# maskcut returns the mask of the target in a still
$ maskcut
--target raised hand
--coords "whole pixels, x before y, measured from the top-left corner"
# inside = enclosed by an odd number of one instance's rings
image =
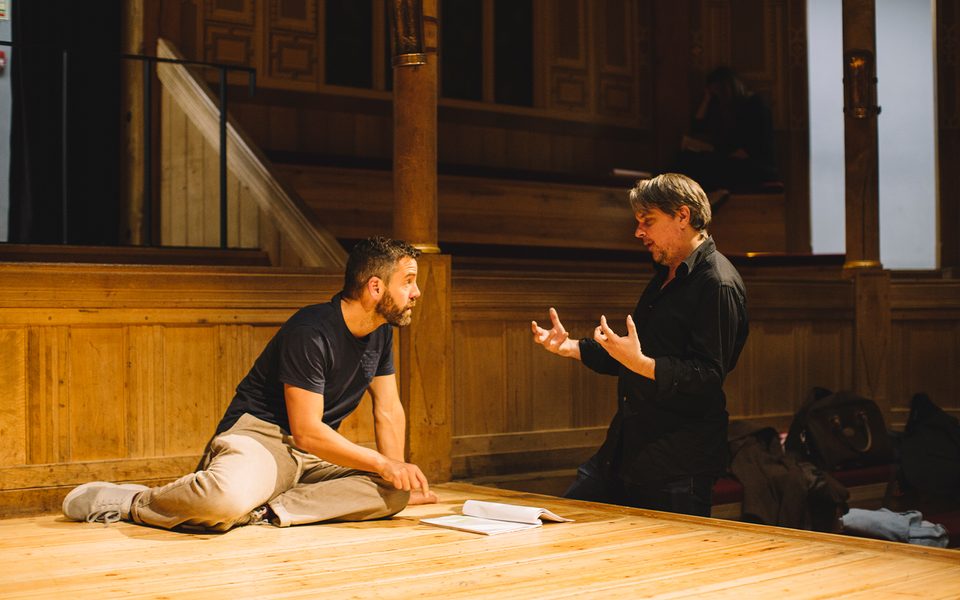
[[[551,307],[549,311],[552,327],[549,331],[540,327],[536,321],[531,321],[531,329],[535,342],[551,352],[561,356],[579,359],[579,342],[569,338],[569,334],[564,328],[555,309]]]
[[[608,326],[605,316],[601,316],[600,323],[594,331],[594,338],[607,352],[613,358],[629,369],[650,379],[654,379],[655,367],[655,361],[643,354],[636,327],[631,315],[626,318],[627,336],[620,336]]]

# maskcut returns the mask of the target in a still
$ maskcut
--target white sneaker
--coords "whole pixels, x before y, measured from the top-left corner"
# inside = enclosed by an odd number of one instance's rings
[[[118,484],[97,481],[83,484],[77,487],[67,494],[62,505],[62,512],[66,518],[77,521],[112,523],[122,520],[129,519],[132,502],[134,498],[139,492],[150,489],[146,486],[135,484]]]

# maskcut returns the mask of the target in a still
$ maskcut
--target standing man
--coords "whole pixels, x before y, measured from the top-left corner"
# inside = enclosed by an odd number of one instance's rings
[[[722,385],[727,374],[734,368],[748,334],[744,283],[733,265],[718,252],[706,229],[712,217],[709,203],[703,189],[687,176],[667,173],[638,183],[628,196],[638,224],[635,233],[655,261],[655,272],[632,314],[626,317],[626,336],[616,334],[602,315],[591,339],[570,340],[554,308],[550,308],[551,329],[546,330],[531,322],[534,341],[555,354],[580,360],[595,372],[618,376],[618,408],[601,449],[578,469],[577,478],[564,495],[571,498],[704,516],[710,516],[712,485],[726,469],[728,417]]]
[[[67,519],[106,522],[124,520],[160,527],[225,531],[235,526],[267,522],[281,527],[332,520],[359,521],[393,516],[408,504],[437,501],[420,467],[404,462],[405,416],[397,390],[392,352],[393,328],[408,325],[420,291],[416,283],[418,250],[402,241],[374,238],[359,242],[348,257],[343,290],[326,303],[303,307],[278,330],[241,383],[203,456],[198,470],[160,488],[99,482],[86,483],[69,492],[62,505]],[[373,398],[377,451],[352,443],[336,431],[343,419],[354,411],[367,389]]]

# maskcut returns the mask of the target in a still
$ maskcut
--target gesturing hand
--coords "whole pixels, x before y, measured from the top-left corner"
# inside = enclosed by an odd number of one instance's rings
[[[654,379],[655,361],[643,354],[636,327],[631,315],[626,318],[627,336],[620,336],[608,326],[605,316],[601,316],[600,323],[594,331],[594,338],[607,352],[613,358],[629,369],[650,379]]]
[[[552,327],[549,331],[538,326],[537,321],[531,321],[531,328],[535,342],[551,352],[562,356],[574,358],[579,358],[579,341],[569,339],[569,334],[564,328],[559,319],[557,311],[552,306],[549,310]]]

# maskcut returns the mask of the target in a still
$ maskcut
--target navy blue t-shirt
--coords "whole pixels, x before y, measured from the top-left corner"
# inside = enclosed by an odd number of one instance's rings
[[[354,337],[345,325],[341,308],[341,294],[337,293],[328,303],[306,306],[291,316],[269,342],[249,372],[237,387],[235,395],[217,428],[217,434],[227,431],[245,413],[279,426],[289,434],[290,428],[284,396],[284,383],[324,395],[323,422],[334,429],[338,428],[343,419],[355,410],[373,377],[393,374],[392,345],[393,329],[386,323],[362,339]]]

